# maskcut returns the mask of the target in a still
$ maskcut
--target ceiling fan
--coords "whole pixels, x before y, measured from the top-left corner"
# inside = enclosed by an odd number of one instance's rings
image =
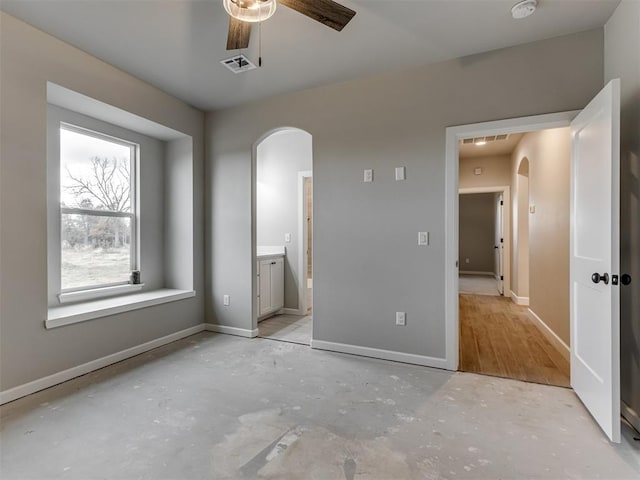
[[[275,13],[276,7],[276,0],[223,0],[224,9],[230,14],[229,28],[227,40],[227,50],[246,49],[249,45],[252,24],[265,20]],[[325,25],[338,31],[342,30],[354,16],[356,12],[332,0],[277,0],[277,3],[284,5]]]

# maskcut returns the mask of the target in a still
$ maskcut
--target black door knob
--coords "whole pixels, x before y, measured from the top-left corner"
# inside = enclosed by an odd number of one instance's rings
[[[609,275],[605,272],[602,276],[598,273],[594,273],[591,278],[593,282],[597,284],[601,281],[606,285],[609,283]]]
[[[627,286],[627,285],[631,284],[632,280],[631,276],[628,274],[623,274],[620,280],[622,284],[623,285]]]

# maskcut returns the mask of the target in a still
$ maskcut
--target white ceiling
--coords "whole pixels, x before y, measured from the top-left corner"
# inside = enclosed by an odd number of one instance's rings
[[[234,54],[225,50],[228,19],[220,0],[1,0],[0,9],[29,23],[202,109],[218,109],[285,92],[307,88],[391,69],[406,68],[567,34],[603,26],[621,0],[539,0],[539,10],[529,18],[516,21],[511,18],[510,8],[518,0],[341,0],[343,4],[357,11],[357,15],[342,32],[337,32],[283,6],[262,27],[263,68],[235,76],[218,62]],[[255,26],[248,54],[252,60],[257,60],[258,36]]]

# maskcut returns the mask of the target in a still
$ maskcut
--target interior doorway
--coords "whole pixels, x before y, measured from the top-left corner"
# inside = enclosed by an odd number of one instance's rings
[[[271,133],[258,143],[255,152],[255,216],[255,296],[254,321],[260,337],[287,342],[310,345],[313,325],[312,310],[313,301],[312,278],[313,212],[312,167],[312,139],[310,134],[302,130],[291,128],[282,128]]]
[[[505,268],[509,263],[507,254],[510,250],[510,244],[508,230],[509,221],[505,222],[503,210],[508,209],[509,201],[505,207],[504,199],[509,197],[510,186],[463,188],[459,190],[459,289],[461,293],[470,294],[496,296],[503,295],[505,283],[509,283],[508,274],[505,278]]]
[[[459,196],[458,211],[459,229],[459,340],[460,370],[564,387],[570,387],[570,370],[568,348],[558,345],[554,339],[564,337],[568,342],[569,308],[568,302],[570,151],[570,130],[566,128],[530,132],[506,133],[488,136],[462,138],[459,147]],[[536,214],[536,206],[531,197],[530,176],[535,170],[536,200],[542,210]],[[536,302],[530,302],[530,283],[534,286]]]

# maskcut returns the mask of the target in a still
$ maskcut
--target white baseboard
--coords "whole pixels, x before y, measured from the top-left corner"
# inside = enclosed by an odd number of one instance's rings
[[[633,409],[622,400],[621,405],[622,416],[640,433],[640,415]]]
[[[545,336],[556,348],[567,361],[571,361],[571,352],[570,348],[552,329],[534,312],[529,308],[528,311],[529,316],[534,320],[536,325],[541,331]]]
[[[512,301],[518,305],[527,306],[529,306],[529,297],[520,297],[516,295],[512,290],[511,292],[511,297]]]
[[[221,325],[207,323],[204,327],[207,331],[243,337],[248,338],[253,338],[259,336],[259,330],[255,329],[251,330]]]
[[[72,379],[140,354],[175,341],[195,334],[205,330],[205,326],[201,324],[154,340],[153,340],[89,362],[7,390],[0,392],[0,405],[48,388]]]
[[[438,358],[387,350],[340,343],[330,342],[312,339],[311,346],[314,349],[331,351],[393,361],[443,369],[448,369],[447,360],[443,358]]]
[[[459,271],[459,274],[462,275],[477,275],[490,276],[494,276],[495,274],[494,272],[476,271]]]

